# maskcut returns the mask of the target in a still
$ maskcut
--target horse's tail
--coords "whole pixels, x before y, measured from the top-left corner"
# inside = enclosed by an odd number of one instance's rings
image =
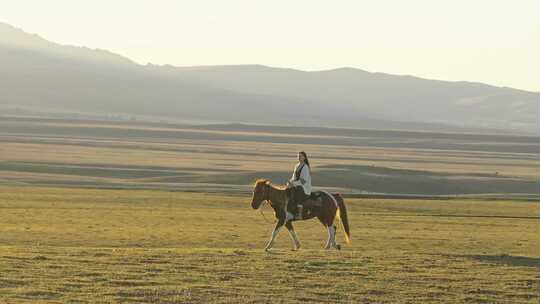
[[[342,196],[338,193],[337,193],[333,195],[335,197],[339,207],[336,213],[338,218],[341,218],[341,224],[344,231],[345,241],[348,244],[352,243],[351,242],[350,235],[350,231],[348,219],[348,216],[345,204]]]

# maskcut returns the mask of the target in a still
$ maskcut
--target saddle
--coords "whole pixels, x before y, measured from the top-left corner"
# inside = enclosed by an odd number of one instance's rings
[[[322,200],[323,202],[322,195],[325,194],[321,191],[312,191],[308,198],[307,199],[303,201],[298,201],[294,203],[299,204],[300,204],[304,206],[305,207],[321,207],[322,205]],[[291,190],[289,189],[288,188],[287,195],[290,199],[291,198],[293,194]]]
[[[304,203],[305,205],[306,203],[309,204],[310,206],[317,207],[321,207],[322,205],[322,198],[323,192],[321,191],[314,191],[313,193],[312,191],[309,197]]]
[[[287,208],[289,212],[291,212],[296,220],[300,220],[311,216],[318,209],[322,206],[322,196],[323,192],[319,191],[313,191],[308,197],[308,198],[303,201],[295,201],[295,205],[289,205]],[[290,199],[293,195],[292,191],[288,188],[287,195]]]

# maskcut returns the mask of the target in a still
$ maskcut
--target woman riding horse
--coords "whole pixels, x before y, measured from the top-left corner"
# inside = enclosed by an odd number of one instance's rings
[[[292,221],[297,220],[307,220],[313,218],[318,218],[321,223],[328,229],[328,240],[325,247],[326,249],[333,248],[340,249],[340,245],[337,244],[336,237],[336,228],[334,221],[336,218],[341,221],[345,235],[345,241],[350,244],[350,235],[347,211],[344,201],[341,195],[337,193],[332,194],[326,191],[317,191],[317,203],[311,203],[303,206],[304,202],[311,197],[311,187],[310,164],[306,153],[302,151],[297,154],[299,162],[295,167],[292,178],[287,183],[287,187],[273,186],[269,180],[263,179],[257,180],[254,185],[252,201],[251,205],[253,209],[258,209],[262,206],[263,202],[268,202],[274,210],[277,221],[271,237],[264,250],[268,250],[272,247],[280,229],[284,226],[287,228],[293,241],[293,249],[299,249],[300,243],[292,225]],[[293,213],[297,213],[296,218]]]
[[[295,167],[291,179],[287,182],[287,186],[290,190],[292,195],[289,199],[286,209],[287,211],[286,220],[294,219],[301,220],[303,216],[303,207],[302,203],[310,197],[311,191],[311,183],[310,164],[307,155],[303,150],[298,153],[298,162]]]

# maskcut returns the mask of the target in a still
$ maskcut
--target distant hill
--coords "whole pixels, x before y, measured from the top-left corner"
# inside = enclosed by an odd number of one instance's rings
[[[464,127],[533,130],[540,131],[540,94],[516,89],[496,87],[479,83],[429,80],[410,76],[401,76],[378,73],[373,73],[351,68],[342,68],[328,71],[308,72],[290,69],[274,68],[256,65],[246,66],[220,66],[177,68],[169,67],[170,72],[174,71],[184,79],[218,88],[223,88],[240,92],[292,97],[350,109],[353,113],[360,113],[374,119],[397,121],[410,121],[458,125]]]
[[[284,111],[287,107],[300,107],[299,103],[285,98],[242,94],[222,89],[217,89],[202,85],[188,83],[177,77],[136,64],[121,56],[104,51],[68,46],[63,46],[49,42],[38,36],[27,34],[6,24],[0,24],[0,76],[2,80],[0,84],[0,106],[50,112],[78,112],[98,114],[122,114],[157,119],[161,118],[227,122],[267,122],[286,123],[292,121],[305,121],[320,114],[323,109],[315,108],[304,112]]]
[[[112,116],[122,115],[151,120],[165,120],[213,122],[236,122],[258,124],[321,126],[386,129],[473,131],[497,129],[540,132],[540,93],[536,93],[475,83],[434,81],[408,76],[398,76],[346,68],[327,71],[313,72],[274,68],[257,65],[190,67],[139,65],[124,57],[104,50],[59,45],[0,22],[0,92],[0,108],[1,112],[77,113]]]
[[[8,24],[2,23],[0,21],[0,45],[29,50],[36,51],[47,54],[61,56],[74,59],[95,62],[127,65],[135,63],[127,58],[102,49],[91,49],[86,47],[64,46],[47,40],[35,34],[28,34],[23,31]]]

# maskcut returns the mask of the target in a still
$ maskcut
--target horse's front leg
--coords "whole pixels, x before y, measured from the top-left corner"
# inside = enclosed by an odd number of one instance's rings
[[[291,237],[293,241],[293,250],[298,250],[300,247],[300,242],[296,234],[293,225],[292,227],[292,222],[288,221],[285,225],[288,230]]]
[[[265,251],[267,251],[272,248],[274,242],[278,234],[280,229],[282,228],[285,223],[285,218],[281,217],[280,217],[277,224],[272,232],[271,238],[267,244],[265,248]]]

